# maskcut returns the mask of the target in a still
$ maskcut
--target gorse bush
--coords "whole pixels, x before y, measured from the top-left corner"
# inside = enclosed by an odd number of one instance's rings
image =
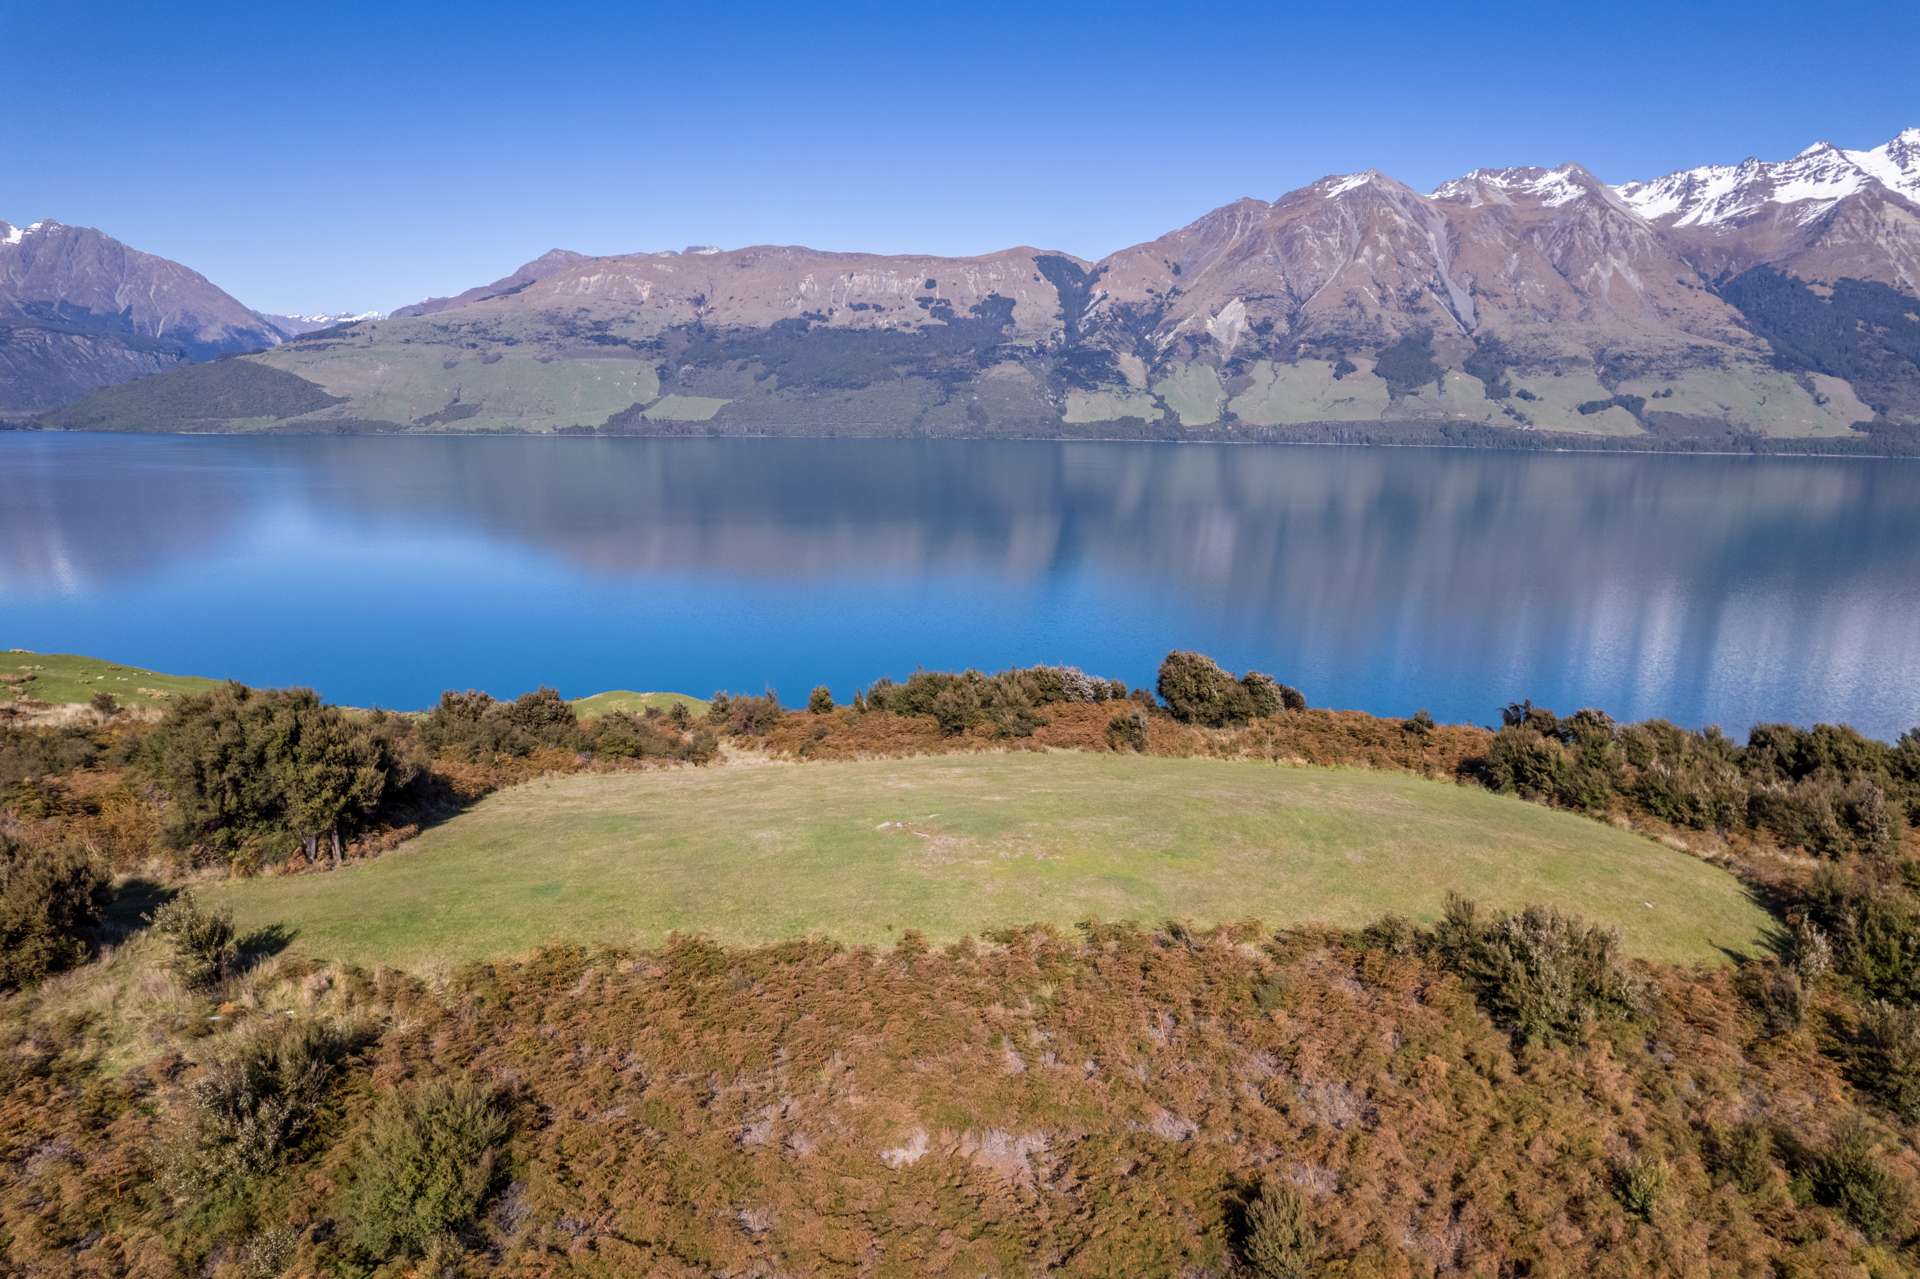
[[[337,863],[342,856],[342,839],[367,823],[384,802],[411,783],[421,770],[421,763],[404,744],[402,726],[395,717],[379,715],[359,720],[321,702],[311,690],[258,691],[233,683],[213,692],[186,699],[171,711],[147,740],[147,767],[169,798],[165,833],[176,848],[201,847],[243,866],[257,865],[280,841],[297,842],[311,862],[325,838]]]
[[[1047,722],[1041,708],[1058,703],[1096,703],[1122,699],[1127,695],[1124,683],[1089,676],[1075,668],[1040,666],[1012,669],[988,675],[972,669],[958,673],[919,671],[900,684],[884,678],[865,690],[855,701],[870,711],[930,716],[944,733],[955,737],[985,724],[996,737],[1025,738]]]
[[[619,760],[678,760],[701,763],[711,760],[717,751],[717,740],[711,730],[704,727],[690,731],[674,724],[670,717],[657,712],[641,715],[616,710],[599,716],[587,724],[583,731],[584,746],[597,758]]]
[[[1128,751],[1141,752],[1147,749],[1149,724],[1147,715],[1142,708],[1135,706],[1114,713],[1107,725],[1105,735],[1109,748],[1118,751]]]
[[[828,714],[834,709],[834,700],[830,689],[825,686],[816,686],[809,695],[808,707],[809,711],[815,714]]]
[[[198,1078],[189,1085],[186,1123],[177,1159],[175,1181],[181,1192],[200,1198],[243,1190],[255,1179],[278,1165],[311,1129],[340,1064],[363,1037],[356,1030],[318,1021],[270,1025],[243,1032],[217,1049]]]
[[[584,743],[576,711],[554,689],[544,687],[504,703],[480,691],[444,692],[438,704],[420,721],[421,740],[432,753],[473,762],[525,757],[540,749],[580,750]]]
[[[1829,940],[1832,967],[1868,996],[1903,1005],[1920,1004],[1920,916],[1910,895],[1892,884],[1880,883],[1866,872],[1827,865],[1815,875],[1805,892],[1806,922]]]
[[[1449,894],[1442,920],[1432,932],[1432,946],[1445,964],[1460,975],[1496,1024],[1509,1028],[1522,1043],[1576,1043],[1596,1017],[1632,1017],[1640,1011],[1641,989],[1619,955],[1617,932],[1574,919],[1551,906],[1535,905],[1515,914],[1483,916],[1474,902]]]
[[[1157,691],[1172,716],[1179,721],[1204,727],[1224,727],[1307,707],[1305,697],[1297,690],[1263,673],[1251,670],[1237,680],[1206,655],[1190,651],[1170,652],[1159,667]]]
[[[1628,1160],[1615,1167],[1614,1174],[1615,1191],[1622,1205],[1629,1213],[1651,1222],[1671,1183],[1672,1169],[1663,1159],[1642,1155]]]
[[[1292,1185],[1268,1178],[1245,1207],[1239,1249],[1240,1260],[1246,1272],[1257,1279],[1308,1279],[1318,1273],[1320,1254],[1317,1237],[1309,1219],[1305,1197]]]
[[[1856,1077],[1862,1087],[1905,1123],[1920,1122],[1920,1009],[1876,1001],[1867,1008],[1860,1027],[1855,1053]]]
[[[501,1148],[510,1130],[507,1118],[495,1093],[468,1080],[428,1082],[380,1102],[352,1163],[353,1173],[341,1207],[355,1248],[374,1261],[420,1254],[437,1237],[471,1219],[494,1187],[500,1170]]]
[[[237,964],[238,952],[231,912],[224,907],[214,910],[203,909],[191,890],[182,890],[160,905],[154,912],[150,921],[155,932],[167,943],[170,953],[170,965],[183,984],[194,990],[209,990],[233,974]]]
[[[0,833],[0,991],[29,985],[47,975],[83,961],[89,951],[84,932],[97,921],[108,878],[88,854],[62,846],[41,848]]]
[[[1858,1122],[1847,1122],[1825,1146],[1807,1159],[1805,1176],[1816,1201],[1840,1212],[1871,1241],[1888,1240],[1900,1232],[1909,1213],[1910,1194],[1904,1182],[1888,1167],[1870,1130]]]

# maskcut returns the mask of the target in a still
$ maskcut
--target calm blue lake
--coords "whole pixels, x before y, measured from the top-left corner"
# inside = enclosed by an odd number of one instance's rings
[[[1744,731],[1756,719],[1843,720],[1888,739],[1920,721],[1920,467],[1891,461],[1552,455],[1437,450],[973,442],[439,438],[179,438],[0,433],[0,646],[87,653],[164,670],[314,687],[338,702],[417,708],[451,685],[510,695],[546,682],[573,696],[608,688],[776,691],[791,703],[822,682],[843,698],[877,677],[915,669],[1060,662],[1147,685],[1167,649],[1189,646],[1298,684],[1316,704],[1486,722],[1511,698]]]

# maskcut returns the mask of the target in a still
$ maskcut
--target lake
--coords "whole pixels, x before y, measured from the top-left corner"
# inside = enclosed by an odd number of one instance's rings
[[[776,691],[791,704],[822,682],[843,698],[878,677],[932,668],[1060,662],[1148,686],[1165,651],[1187,646],[1300,686],[1315,704],[1487,723],[1508,700],[1722,726],[1741,735],[1756,720],[1843,720],[1888,740],[1920,721],[1920,468],[1898,461],[1558,454],[1455,450],[953,441],[354,437],[243,438],[0,433],[0,646],[85,653],[168,671],[312,686],[336,702],[419,708],[450,686],[511,695],[546,682],[572,697],[608,688]]]

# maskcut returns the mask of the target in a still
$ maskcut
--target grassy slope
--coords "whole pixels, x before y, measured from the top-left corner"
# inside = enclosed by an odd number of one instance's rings
[[[624,711],[639,714],[652,707],[667,712],[676,704],[685,704],[694,715],[705,715],[709,704],[706,700],[685,694],[672,692],[638,692],[627,690],[611,690],[574,700],[572,704],[578,716],[585,720],[616,711]]]
[[[123,705],[160,706],[171,700],[219,686],[220,681],[198,677],[167,675],[84,656],[61,654],[40,654],[14,649],[0,654],[0,677],[19,675],[26,677],[23,683],[0,683],[0,702],[18,695],[51,704],[86,703],[99,691],[108,691]]]
[[[743,942],[813,935],[876,943],[917,928],[936,941],[1018,922],[1182,918],[1361,924],[1392,910],[1431,919],[1450,888],[1505,906],[1547,899],[1620,926],[1629,949],[1648,957],[1712,961],[1722,948],[1753,949],[1768,921],[1731,876],[1691,857],[1588,820],[1471,789],[1394,774],[1281,767],[1259,763],[1067,753],[1014,754],[568,776],[535,782],[500,793],[386,858],[340,872],[231,883],[208,894],[232,906],[243,929],[279,922],[294,931],[297,946],[319,956],[415,967],[513,953],[550,941],[656,942],[675,929]]]

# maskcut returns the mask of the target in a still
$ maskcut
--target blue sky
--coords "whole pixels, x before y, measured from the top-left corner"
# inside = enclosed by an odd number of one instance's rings
[[[1158,235],[1242,194],[1270,198],[1328,173],[1376,167],[1423,188],[1474,166],[1579,161],[1612,182],[1753,154],[1782,158],[1817,139],[1869,147],[1920,121],[1920,4],[1305,5],[936,5],[366,4],[94,4],[59,1],[11,5],[0,27],[0,218],[84,223],[194,267],[252,306],[273,311],[387,308],[491,279],[552,246],[602,253],[708,244],[804,243],[826,248],[973,253],[1025,242],[1091,257]]]

